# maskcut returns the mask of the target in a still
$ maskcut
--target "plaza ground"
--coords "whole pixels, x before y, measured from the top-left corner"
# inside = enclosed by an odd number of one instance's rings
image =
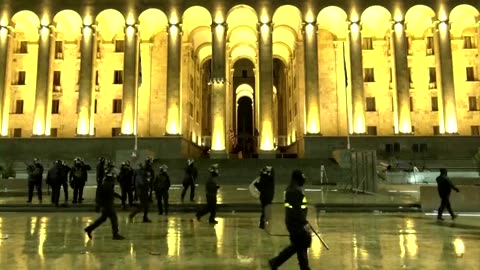
[[[284,233],[267,232],[258,228],[258,213],[220,213],[218,218],[219,224],[212,226],[205,222],[192,221],[193,213],[174,213],[167,217],[151,214],[152,224],[142,224],[139,217],[131,224],[127,218],[127,213],[119,213],[120,232],[128,239],[121,241],[113,241],[109,221],[93,233],[93,240],[89,240],[83,231],[84,227],[98,217],[96,213],[0,213],[0,269],[214,269],[268,269],[267,260],[282,250],[290,242]],[[377,214],[368,213],[319,213],[316,220],[310,217],[310,221],[322,234],[332,249],[327,252],[315,237],[309,253],[311,269],[480,269],[480,217],[461,216],[453,222],[448,218],[442,223],[437,223],[434,216],[416,213]],[[283,225],[282,208],[274,208],[272,215],[275,228]],[[298,269],[295,255],[281,269]]]

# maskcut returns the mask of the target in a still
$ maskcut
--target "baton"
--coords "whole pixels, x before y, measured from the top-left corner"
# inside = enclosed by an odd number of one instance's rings
[[[309,226],[314,233],[318,238],[325,248],[328,250],[330,249],[328,245],[322,237],[318,234],[310,223],[308,223]]]

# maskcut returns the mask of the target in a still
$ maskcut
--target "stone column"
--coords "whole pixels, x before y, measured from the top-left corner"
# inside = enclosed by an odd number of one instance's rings
[[[261,23],[258,25],[259,39],[258,43],[259,59],[259,83],[260,95],[259,99],[260,104],[259,109],[260,131],[259,129],[260,137],[260,151],[273,151],[273,62],[272,39],[272,23]]]
[[[320,106],[319,91],[318,60],[317,34],[318,26],[316,23],[304,23],[303,26],[304,58],[305,76],[305,92],[306,128],[307,134],[320,134]]]
[[[125,38],[124,65],[123,72],[124,76],[123,81],[122,115],[122,120],[121,135],[134,135],[136,117],[136,102],[137,84],[139,44],[137,27],[132,25],[127,25],[125,28]]]
[[[442,99],[439,103],[443,105],[443,119],[444,133],[454,134],[458,132],[457,124],[456,109],[455,95],[452,58],[450,31],[450,26],[448,21],[442,21],[437,23],[436,23],[434,31],[435,45],[435,53],[437,77],[437,87]]]
[[[53,47],[52,44],[51,30],[49,26],[43,26],[39,29],[38,52],[36,88],[35,101],[33,135],[36,136],[40,136],[49,135],[50,133],[47,122],[48,114],[52,112],[49,111],[49,103],[51,103],[49,94],[52,93],[52,89],[51,62],[51,51]]]
[[[11,34],[8,28],[0,25],[0,67],[3,67],[3,71],[0,72],[0,128],[1,136],[8,136],[9,107],[9,103],[8,96],[9,98],[10,80],[10,62],[9,58],[11,46]]]
[[[406,134],[412,133],[412,127],[410,109],[410,88],[408,64],[407,51],[407,41],[405,33],[405,27],[403,22],[394,22],[392,25],[392,33],[391,40],[393,51],[393,70],[392,74],[396,93],[396,101],[397,106],[395,114],[397,126],[395,128],[395,133]]]
[[[95,83],[94,76],[95,56],[94,52],[96,52],[96,38],[94,32],[94,28],[91,26],[84,26],[82,33],[82,39],[80,45],[81,55],[79,87],[78,109],[77,132],[77,136],[95,135],[90,133],[91,124],[94,120],[94,116],[92,113],[93,100],[94,84]]]
[[[365,105],[364,90],[363,71],[362,48],[362,41],[360,23],[358,22],[351,22],[349,28],[349,44],[351,76],[352,107],[353,125],[353,133],[358,134],[366,134],[365,115]]]
[[[227,27],[226,23],[214,23],[212,26],[212,64],[211,87],[211,102],[212,106],[211,110],[212,136],[211,149],[214,151],[226,151],[226,145],[226,92],[226,39]]]
[[[181,131],[180,111],[181,107],[180,93],[181,71],[181,27],[177,24],[170,24],[168,28],[168,43],[167,76],[167,114],[166,133],[169,135],[179,135]]]

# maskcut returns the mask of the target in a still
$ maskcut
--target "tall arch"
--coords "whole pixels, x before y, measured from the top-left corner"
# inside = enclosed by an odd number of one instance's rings
[[[139,24],[139,32],[141,40],[149,40],[153,38],[156,34],[162,32],[166,33],[166,29],[168,24],[168,20],[166,15],[162,10],[151,8],[144,11],[140,14],[138,18]]]
[[[64,40],[71,41],[77,40],[81,33],[81,29],[83,22],[81,17],[76,11],[70,10],[62,10],[54,16],[53,21],[56,28],[57,32],[61,34]]]
[[[119,11],[112,9],[108,9],[101,12],[96,16],[96,20],[97,30],[100,34],[103,41],[112,41],[117,34],[123,34],[123,30],[125,26],[126,22],[125,18]]]

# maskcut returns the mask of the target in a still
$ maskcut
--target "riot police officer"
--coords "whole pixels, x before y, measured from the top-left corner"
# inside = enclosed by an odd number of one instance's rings
[[[28,184],[28,198],[27,203],[31,203],[32,201],[33,193],[35,187],[37,190],[38,195],[38,199],[41,204],[42,200],[42,183],[44,167],[43,167],[38,158],[34,158],[33,163],[34,164],[27,164]]]
[[[133,169],[130,165],[130,161],[126,161],[122,163],[118,177],[118,181],[120,185],[122,198],[122,203],[123,209],[126,209],[126,204],[127,198],[128,196],[128,204],[130,207],[133,206]]]
[[[169,166],[165,165],[161,165],[163,166],[160,166],[160,172],[155,178],[153,186],[157,200],[158,213],[161,215],[164,213],[168,216],[168,209],[169,189],[171,184],[169,176],[167,172]],[[163,201],[163,206],[162,204]]]
[[[46,181],[47,185],[51,186],[52,191],[51,196],[51,202],[57,207],[59,206],[59,202],[60,190],[63,178],[63,165],[61,160],[57,160],[49,170],[47,174]]]
[[[265,208],[272,203],[274,196],[275,183],[274,178],[274,172],[273,167],[267,166],[261,169],[259,181],[254,184],[257,189],[259,190],[260,194],[260,199],[262,210],[260,219],[259,228],[263,229],[265,226]]]
[[[97,185],[99,185],[103,179],[104,178],[105,170],[105,163],[106,165],[105,157],[100,157],[97,164],[96,169],[96,177]]]
[[[135,209],[129,216],[130,221],[132,221],[136,214],[143,211],[144,215],[143,216],[143,223],[149,223],[152,221],[148,217],[148,213],[150,201],[149,193],[150,189],[150,184],[149,180],[150,176],[150,172],[145,169],[143,164],[140,164],[138,169],[135,170],[134,175],[134,182],[137,196],[140,201],[140,203]]]
[[[217,179],[219,175],[219,164],[214,164],[209,167],[210,176],[207,181],[205,186],[206,192],[206,198],[207,204],[203,208],[199,210],[196,214],[197,221],[200,221],[201,217],[210,212],[209,223],[212,224],[216,224],[218,223],[215,219],[216,214],[217,192],[220,187],[217,184],[216,178]]]
[[[114,173],[113,167],[113,162],[107,162],[107,168],[105,172],[104,178],[102,182],[97,190],[96,202],[97,206],[101,209],[101,215],[95,222],[84,229],[90,240],[92,237],[91,233],[99,226],[104,222],[105,222],[107,218],[111,220],[113,239],[116,240],[122,240],[126,238],[119,234],[118,225],[118,219],[115,211],[114,204],[114,198],[116,197],[121,199],[120,195],[114,192],[114,182],[116,177]]]
[[[190,187],[190,201],[194,202],[195,190],[195,183],[198,176],[198,171],[196,167],[194,165],[194,160],[190,158],[187,162],[187,166],[185,168],[185,173],[184,178],[182,183],[183,187],[183,189],[181,195],[181,201],[183,202],[188,188]]]
[[[83,162],[82,158],[76,157],[73,164],[70,174],[70,183],[71,187],[74,189],[73,199],[72,203],[82,203],[83,199],[83,190],[89,174],[86,172],[92,168],[88,165]]]
[[[291,244],[282,251],[281,251],[279,255],[269,261],[270,269],[276,269],[286,261],[294,254],[297,253],[298,262],[301,270],[309,270],[308,255],[307,251],[311,244],[311,229],[307,219],[307,201],[303,191],[303,185],[305,184],[306,178],[304,174],[299,170],[294,170],[291,177],[291,181],[285,192],[285,221],[287,229],[290,235],[290,240]]]

